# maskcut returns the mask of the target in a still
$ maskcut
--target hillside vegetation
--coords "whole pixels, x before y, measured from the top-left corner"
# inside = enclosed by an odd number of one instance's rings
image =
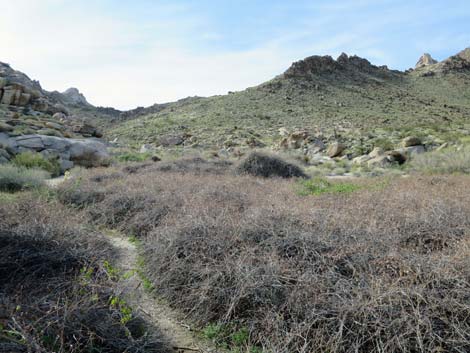
[[[205,98],[188,98],[175,103],[163,105],[159,109],[143,110],[135,118],[118,125],[109,132],[109,137],[137,146],[147,143],[172,147],[176,150],[196,148],[200,149],[243,148],[262,145],[275,146],[281,139],[278,133],[279,128],[284,127],[291,131],[305,129],[326,141],[340,139],[347,143],[349,147],[361,145],[368,141],[384,139],[394,143],[411,133],[442,143],[448,141],[456,141],[470,132],[470,70],[466,67],[455,69],[450,68],[445,73],[425,74],[429,68],[404,73],[374,66],[364,59],[343,55],[337,60],[327,57],[311,57],[296,63],[283,74],[259,86],[221,96]]]

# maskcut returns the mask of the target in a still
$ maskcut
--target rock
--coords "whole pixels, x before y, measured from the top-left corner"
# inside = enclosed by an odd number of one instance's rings
[[[0,122],[0,132],[8,132],[13,131],[14,127],[8,124],[2,123],[4,122]]]
[[[63,135],[58,131],[53,129],[49,129],[45,128],[47,129],[41,129],[36,132],[37,134],[42,135],[50,136],[63,137]]]
[[[370,155],[362,155],[357,157],[352,160],[352,163],[356,165],[360,165],[364,164],[370,160],[371,159]]]
[[[379,167],[384,168],[390,166],[392,163],[388,157],[389,156],[383,155],[369,160],[367,163],[369,168]]]
[[[2,156],[0,156],[0,165],[9,163],[9,160],[5,158]]]
[[[427,66],[433,65],[438,63],[438,61],[432,58],[430,54],[426,53],[422,55],[416,65],[415,64],[415,69],[418,69]]]
[[[29,149],[37,151],[41,151],[45,149],[45,147],[40,136],[38,135],[23,135],[25,136],[17,137],[16,140],[17,144],[19,148]]]
[[[31,95],[27,93],[21,93],[18,99],[17,98],[16,104],[20,106],[24,106],[28,105],[31,99]]]
[[[289,135],[289,131],[285,128],[283,127],[278,130],[279,131],[279,135],[282,137],[288,137]]]
[[[290,134],[281,141],[280,146],[281,148],[290,149],[297,149],[301,147],[303,145],[307,143],[307,140],[309,136],[309,133],[305,130],[299,130]]]
[[[7,87],[8,82],[7,78],[3,77],[0,77],[0,89],[3,89],[6,85]]]
[[[425,147],[421,145],[417,145],[419,146],[412,146],[401,149],[401,150],[398,151],[401,152],[405,155],[408,156],[410,156],[422,154],[426,152]]]
[[[346,148],[347,147],[343,144],[338,142],[335,142],[329,146],[327,151],[327,155],[331,158],[337,157],[341,155],[342,153]]]
[[[0,148],[0,157],[2,157],[7,160],[10,160],[11,157],[9,153],[4,149]]]
[[[4,88],[4,90],[1,103],[3,104],[10,105],[14,105],[15,102],[17,98],[18,92],[17,89],[14,88],[10,86],[8,86]],[[21,93],[21,92],[19,93],[20,95]]]
[[[436,149],[437,152],[438,150],[438,152],[443,150],[449,147],[449,144],[448,143],[444,143]]]
[[[55,113],[52,117],[54,119],[58,121],[63,121],[67,120],[67,116],[62,112],[57,112],[59,113]]]
[[[109,165],[109,155],[104,144],[97,141],[91,140],[71,140],[70,153],[70,160],[77,165],[85,167],[94,167],[105,166]]]
[[[319,153],[325,150],[326,148],[326,146],[321,139],[316,139],[314,140],[309,142],[309,143],[306,148],[307,149],[306,154],[309,156],[311,156]]]
[[[154,162],[160,162],[161,160],[161,158],[156,155],[155,155],[151,157],[151,160]]]
[[[89,105],[84,95],[80,93],[78,89],[76,88],[70,88],[61,94],[66,98],[66,100],[69,102],[73,104],[82,105]]]
[[[327,163],[334,163],[334,160],[331,158],[326,156],[316,155],[310,159],[309,165],[310,164],[316,166],[321,165]]]
[[[369,156],[372,160],[372,158],[376,158],[385,154],[385,152],[382,148],[378,147],[375,147],[369,154]]]
[[[43,125],[45,125],[45,127],[57,130],[62,130],[65,128],[60,124],[52,122],[47,122]],[[62,114],[60,113],[57,113],[54,115],[58,114]]]
[[[71,161],[67,159],[60,159],[60,165],[61,173],[63,173],[73,168],[74,167],[74,163]]]
[[[99,138],[102,137],[102,133],[92,124],[88,121],[84,120],[82,121],[77,123],[73,126],[72,131],[75,133],[80,134],[85,137],[95,137]]]
[[[184,139],[182,136],[176,135],[165,135],[167,136],[162,136],[159,140],[159,144],[165,147],[176,146],[180,145],[184,143]]]
[[[401,146],[404,148],[412,146],[418,146],[422,145],[422,142],[420,138],[412,136],[409,136],[402,140]]]
[[[140,153],[150,153],[155,151],[155,147],[151,145],[147,144],[146,144],[142,145],[142,146],[140,150]]]
[[[406,154],[399,151],[389,151],[388,154],[389,160],[393,163],[397,163],[401,165],[405,163],[406,162],[408,158],[407,158]]]

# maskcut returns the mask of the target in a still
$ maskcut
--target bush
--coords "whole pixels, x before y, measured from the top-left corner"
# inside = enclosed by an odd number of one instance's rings
[[[127,152],[116,156],[116,158],[119,162],[143,162],[150,159],[153,155],[150,153]]]
[[[48,172],[53,176],[59,176],[61,171],[60,164],[58,160],[46,159],[42,155],[38,153],[28,152],[24,152],[17,155],[13,158],[12,163],[20,167],[31,169],[40,169],[44,170]]]
[[[321,178],[317,178],[301,182],[301,188],[299,192],[300,195],[319,195],[325,193],[351,193],[356,191],[360,189],[359,185],[351,183],[332,183],[325,179]]]
[[[126,307],[116,300],[118,290],[108,276],[105,258],[112,258],[115,254],[102,235],[83,228],[81,217],[75,212],[70,212],[56,204],[35,200],[30,197],[13,204],[0,205],[0,300],[0,352],[60,352],[69,353],[92,352],[108,352],[151,353],[166,352],[160,338],[152,334],[146,335],[147,324],[134,313],[130,316]]]
[[[456,150],[451,148],[443,151],[436,151],[419,155],[418,155],[412,159],[411,168],[420,171],[428,173],[436,173],[451,174],[455,173],[470,174],[470,147],[466,146],[460,150]]]
[[[47,172],[40,170],[32,169],[28,169],[11,165],[0,165],[0,191],[9,192],[15,192],[27,189],[37,188],[43,185],[45,180],[48,176]]]
[[[300,167],[285,161],[275,156],[268,155],[257,152],[254,152],[241,162],[237,169],[240,174],[248,174],[254,176],[269,178],[270,177],[280,177],[284,178],[301,177],[305,178],[307,177]]]

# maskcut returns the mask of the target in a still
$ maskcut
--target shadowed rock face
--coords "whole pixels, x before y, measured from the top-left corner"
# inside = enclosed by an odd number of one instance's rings
[[[283,78],[309,78],[321,76],[338,75],[345,75],[353,77],[368,75],[373,75],[381,77],[397,74],[397,72],[389,70],[386,66],[379,67],[371,64],[368,60],[357,56],[349,56],[343,52],[335,61],[331,56],[312,56],[300,61],[293,63],[291,67],[283,74]]]
[[[433,59],[431,55],[427,53],[426,53],[422,55],[419,60],[415,66],[416,69],[427,66],[437,64],[438,62],[437,60]]]

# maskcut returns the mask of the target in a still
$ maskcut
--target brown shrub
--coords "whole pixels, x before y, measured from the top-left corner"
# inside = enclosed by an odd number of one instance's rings
[[[0,206],[0,307],[0,352],[66,352],[73,353],[93,351],[108,352],[167,352],[158,337],[144,337],[146,323],[137,317],[124,324],[120,322],[124,315],[119,308],[110,306],[109,300],[116,293],[103,265],[105,259],[113,257],[113,252],[102,237],[80,226],[82,222],[80,215],[65,210],[55,203],[47,203],[27,197],[21,201]]]
[[[88,208],[92,214],[102,207],[101,216],[95,219],[120,228],[131,222],[150,219],[144,232],[142,256],[146,259],[147,276],[151,278],[158,293],[201,325],[218,322],[232,332],[242,328],[248,329],[251,343],[273,352],[461,352],[470,351],[470,198],[468,191],[469,177],[416,177],[392,181],[382,180],[363,181],[361,192],[304,197],[295,194],[296,186],[293,181],[206,173],[197,171],[178,173],[147,170],[142,174],[136,174],[122,182],[109,182],[105,200]],[[89,183],[82,189],[93,188],[95,184]],[[114,201],[127,207],[115,207]],[[159,209],[166,210],[161,218]]]

